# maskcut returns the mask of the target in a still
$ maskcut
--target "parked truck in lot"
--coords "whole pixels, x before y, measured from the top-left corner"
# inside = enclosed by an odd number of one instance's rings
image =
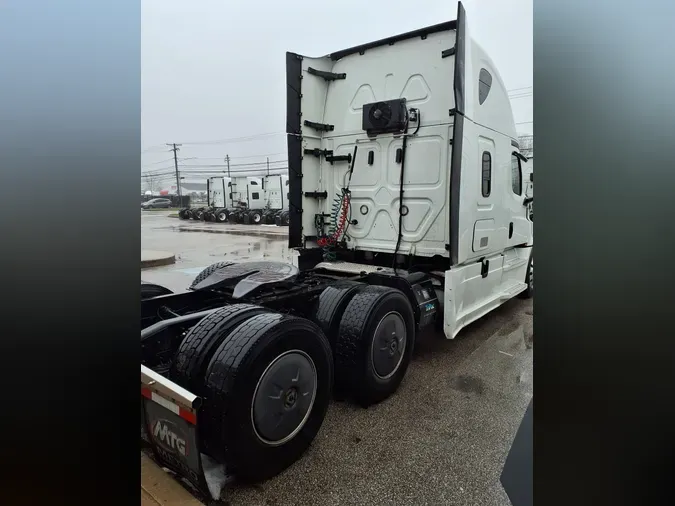
[[[274,476],[300,457],[321,428],[332,392],[363,407],[383,401],[396,392],[408,369],[417,334],[425,328],[435,328],[452,340],[463,327],[516,296],[533,296],[533,227],[528,215],[521,154],[507,91],[491,59],[469,35],[464,8],[460,2],[456,20],[314,58],[286,53],[289,181],[289,245],[294,251],[293,262],[216,263],[202,270],[185,292],[175,293],[156,285],[141,284],[141,396],[142,436],[157,461],[215,499],[225,476],[254,481]]]
[[[179,218],[222,223],[226,222],[252,224],[274,224],[287,208],[288,199],[282,192],[283,185],[288,182],[288,177],[281,175],[268,175],[260,177],[212,177],[207,180],[207,203],[206,207],[186,208],[179,210]],[[282,219],[278,224],[287,225],[287,220]]]

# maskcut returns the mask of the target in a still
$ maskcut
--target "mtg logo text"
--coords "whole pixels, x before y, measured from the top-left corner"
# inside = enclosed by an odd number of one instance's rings
[[[187,442],[178,432],[179,432],[174,424],[166,420],[157,419],[152,426],[152,433],[155,439],[161,444],[172,451],[186,457],[188,453]]]

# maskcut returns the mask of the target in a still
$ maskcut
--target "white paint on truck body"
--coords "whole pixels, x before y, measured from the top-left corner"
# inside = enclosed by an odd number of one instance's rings
[[[287,191],[286,186],[283,184],[288,180],[287,176],[281,175],[268,175],[263,180],[266,206],[270,209],[277,210],[286,209],[288,200],[286,195]]]
[[[377,253],[395,253],[399,231],[399,206],[401,164],[396,152],[402,147],[403,134],[368,135],[362,126],[363,104],[406,98],[406,109],[417,108],[421,122],[409,122],[403,177],[403,203],[407,212],[402,219],[402,239],[398,254],[449,258],[445,279],[445,334],[451,339],[466,325],[525,289],[525,277],[533,240],[533,230],[525,202],[527,187],[527,163],[519,159],[515,125],[507,90],[491,58],[470,36],[463,7],[460,2],[457,22],[444,24],[442,29],[370,47],[345,55],[316,58],[302,57],[300,98],[302,155],[300,183],[302,187],[301,214],[291,219],[301,220],[303,245],[313,247],[318,234],[315,216],[322,213],[330,215],[334,197],[345,187],[350,165],[346,162],[329,163],[324,156],[304,154],[306,150],[332,151],[334,156],[352,154],[358,145],[350,184],[352,215],[347,248]],[[324,79],[310,69],[345,75],[345,79]],[[321,131],[304,124],[305,120],[333,126],[329,131]],[[306,193],[326,191],[328,198],[313,198]],[[461,150],[454,163],[453,149]],[[461,76],[461,82],[455,83],[455,75]]]

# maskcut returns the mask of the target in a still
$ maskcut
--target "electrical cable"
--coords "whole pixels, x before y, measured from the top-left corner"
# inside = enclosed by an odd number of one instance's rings
[[[394,274],[397,275],[397,264],[396,260],[403,236],[402,228],[403,220],[403,215],[402,210],[403,206],[404,186],[404,170],[406,154],[407,142],[409,136],[408,131],[410,118],[407,116],[401,151],[401,164],[399,188],[399,208],[398,231],[398,235],[395,250],[393,256],[392,266],[394,270]],[[412,135],[416,135],[418,133],[421,123],[421,112],[417,109],[411,108],[410,112],[416,111],[417,127]]]
[[[328,234],[318,239],[317,243],[323,250],[323,256],[325,261],[331,261],[336,259],[336,255],[333,249],[341,237],[345,234],[348,229],[351,216],[351,197],[349,187],[355,164],[358,146],[355,146],[351,162],[351,166],[343,178],[343,185],[340,194],[336,194],[331,215]],[[349,179],[345,182],[347,175],[349,175]]]

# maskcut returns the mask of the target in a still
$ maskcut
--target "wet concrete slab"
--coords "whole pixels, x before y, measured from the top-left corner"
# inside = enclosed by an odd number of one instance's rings
[[[532,395],[533,354],[532,300],[513,299],[463,330],[453,341],[433,332],[426,332],[418,336],[412,363],[398,392],[384,403],[365,409],[343,402],[332,402],[323,426],[314,443],[303,458],[282,474],[257,486],[234,485],[226,491],[226,501],[233,505],[352,505],[440,505],[510,505],[498,480],[512,440]],[[142,278],[175,289],[184,289],[202,268],[221,260],[291,260],[285,239],[202,232],[185,233],[167,226],[168,217],[143,220],[142,246],[176,251],[176,265],[143,270]]]
[[[175,255],[175,265],[144,269],[141,276],[144,281],[161,284],[174,291],[184,290],[201,270],[216,262],[222,261],[291,260],[291,253],[287,244],[287,227],[255,225],[204,224],[200,222],[184,221],[168,217],[168,213],[142,213],[141,228],[141,248],[172,251]]]

